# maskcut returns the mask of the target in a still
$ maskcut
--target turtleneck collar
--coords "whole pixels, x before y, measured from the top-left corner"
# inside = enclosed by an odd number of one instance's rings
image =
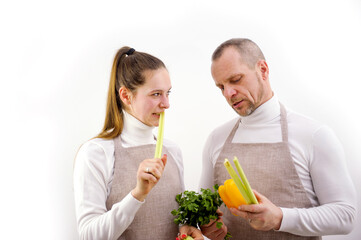
[[[146,125],[140,121],[130,114],[123,110],[124,122],[122,133],[122,138],[131,144],[141,145],[146,144],[150,144],[155,142],[153,132],[154,127],[151,127]]]
[[[263,124],[273,120],[274,119],[280,116],[280,106],[279,101],[276,95],[274,94],[272,98],[257,108],[253,113],[248,116],[245,117],[241,116],[241,124],[246,125],[250,125]]]

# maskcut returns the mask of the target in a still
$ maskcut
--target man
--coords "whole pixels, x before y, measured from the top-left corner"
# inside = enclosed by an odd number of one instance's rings
[[[259,205],[243,205],[236,209],[222,208],[223,216],[217,221],[223,221],[227,228],[217,229],[214,224],[202,227],[203,234],[212,239],[222,239],[228,229],[234,239],[320,239],[322,235],[347,234],[352,230],[356,214],[356,192],[346,166],[342,146],[332,131],[328,127],[283,107],[272,90],[269,81],[269,69],[262,52],[256,44],[248,39],[231,39],[221,44],[213,53],[211,70],[214,81],[231,107],[237,112],[239,116],[214,130],[208,138],[203,151],[203,165],[200,188],[211,188],[215,184],[223,184],[225,180],[230,178],[223,164],[225,158],[232,159],[237,156],[243,168],[259,202]]]

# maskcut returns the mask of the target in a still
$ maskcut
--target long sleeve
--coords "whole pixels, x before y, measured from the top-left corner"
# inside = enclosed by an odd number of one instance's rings
[[[341,144],[331,130],[326,127],[322,127],[313,135],[312,149],[309,173],[311,177],[314,189],[319,205],[308,209],[292,209],[282,208],[284,216],[280,230],[283,231],[305,236],[320,235],[347,234],[353,229],[356,216],[356,192],[351,179],[347,170],[344,153]]]
[[[74,173],[74,186],[76,213],[78,222],[78,227],[80,239],[94,239],[98,240],[105,239],[117,239],[125,230],[133,220],[136,213],[142,204],[129,193],[123,200],[113,206],[111,210],[107,211],[105,203],[107,199],[110,184],[112,177],[112,153],[108,153],[105,148],[93,140],[84,144],[80,149],[75,160]]]
[[[202,170],[199,185],[198,187],[200,191],[201,188],[205,189],[210,188],[208,189],[213,189],[213,181],[214,165],[212,160],[211,151],[209,151],[209,149],[213,149],[212,144],[213,143],[212,139],[212,135],[211,134],[208,138],[206,143],[203,149],[202,160]]]

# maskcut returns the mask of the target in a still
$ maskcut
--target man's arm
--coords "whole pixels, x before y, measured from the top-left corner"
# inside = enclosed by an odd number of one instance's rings
[[[231,212],[245,219],[250,219],[252,227],[259,230],[268,230],[273,229],[303,236],[312,236],[329,235],[348,234],[353,229],[356,216],[356,192],[353,184],[347,169],[343,149],[340,143],[332,131],[326,127],[322,127],[313,135],[313,153],[309,168],[315,192],[319,201],[319,205],[308,209],[286,208],[279,208],[269,201],[266,197],[256,193],[256,195],[260,202],[260,205],[243,205],[238,209],[232,209]]]

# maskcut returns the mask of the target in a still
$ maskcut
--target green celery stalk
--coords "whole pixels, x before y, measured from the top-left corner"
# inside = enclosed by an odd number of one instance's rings
[[[237,187],[245,200],[247,204],[251,204],[251,201],[241,180],[231,165],[228,159],[226,158],[224,162],[224,166],[225,166],[228,172],[234,181]]]
[[[252,204],[258,204],[257,198],[255,196],[248,181],[240,164],[237,157],[235,156],[233,160],[233,161],[240,176],[246,191],[250,199]]]
[[[158,128],[158,132],[156,146],[155,154],[154,158],[161,158],[162,152],[163,141],[164,127],[164,111],[160,113],[159,123]]]

